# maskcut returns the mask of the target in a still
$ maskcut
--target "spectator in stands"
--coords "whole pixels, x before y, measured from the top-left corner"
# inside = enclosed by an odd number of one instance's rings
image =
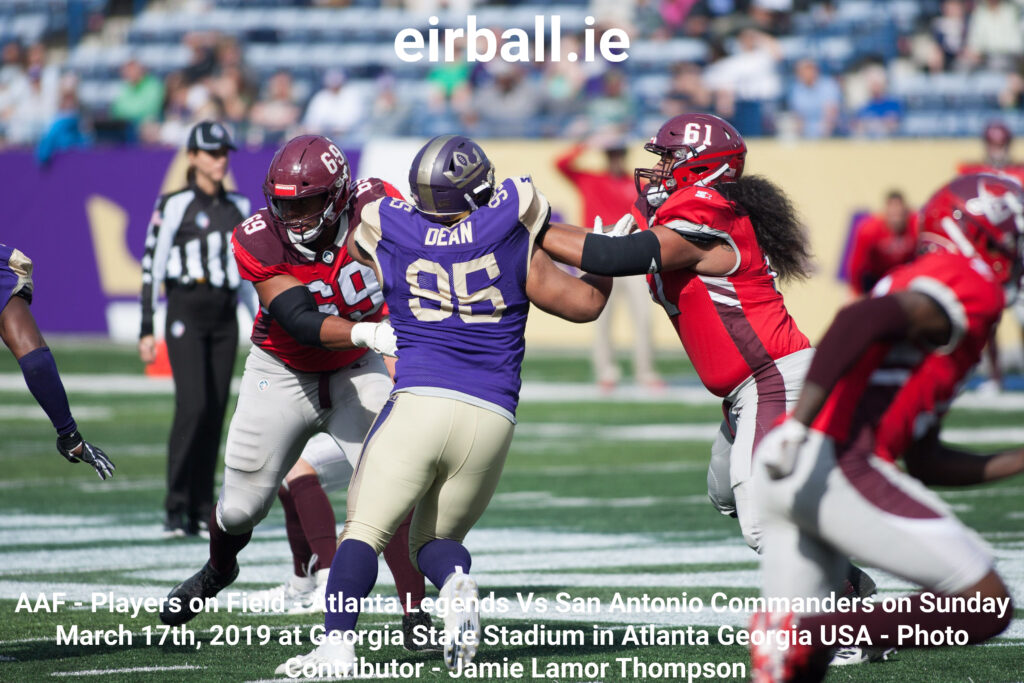
[[[412,104],[409,99],[401,97],[398,92],[396,78],[391,73],[386,73],[377,78],[376,91],[371,114],[372,125],[371,134],[379,136],[398,136],[410,134],[409,125],[412,112]]]
[[[582,93],[586,83],[586,74],[582,65],[578,62],[571,62],[566,59],[558,61],[549,61],[542,67],[541,86],[543,93],[545,112],[550,115],[567,119],[581,113]],[[571,52],[581,53],[582,49],[576,35],[567,35],[562,38],[563,54]]]
[[[887,75],[883,67],[867,69],[865,75],[869,96],[868,101],[856,112],[852,127],[853,134],[860,137],[881,138],[892,136],[898,131],[903,113],[902,104],[888,93]]]
[[[557,168],[579,193],[583,207],[583,225],[592,226],[599,217],[605,226],[611,226],[630,210],[636,197],[633,174],[626,164],[627,142],[616,129],[609,129],[571,148],[556,160]],[[645,276],[639,275],[619,279],[615,290],[618,294],[608,301],[619,300],[628,309],[635,337],[633,348],[634,376],[637,383],[653,389],[664,389],[664,383],[655,370],[653,362],[653,347],[650,329],[651,303]],[[621,378],[611,338],[613,311],[611,307],[607,307],[596,323],[594,342],[592,349],[592,363],[595,376],[602,391],[610,393]],[[606,162],[605,168],[599,171],[583,170],[576,163],[587,147],[602,151]]]
[[[838,85],[833,79],[821,76],[817,63],[811,59],[802,59],[796,65],[795,70],[796,80],[791,87],[788,96],[788,107],[797,116],[799,133],[803,138],[814,139],[831,137],[834,133],[839,119],[841,97]]]
[[[4,45],[2,53],[2,66],[0,66],[0,140],[7,138],[7,129],[10,119],[13,115],[15,106],[20,98],[29,88],[28,78],[25,71],[23,50],[18,42],[10,41]]]
[[[76,76],[70,74],[62,78],[59,84],[59,103],[56,115],[43,135],[36,149],[36,160],[41,165],[47,165],[56,154],[72,149],[85,147],[91,144],[91,138],[86,132],[77,93],[78,81]]]
[[[764,117],[769,111],[769,104],[777,100],[782,94],[782,83],[776,67],[782,55],[777,41],[766,33],[747,27],[739,32],[734,53],[709,65],[705,72],[704,81],[715,94],[716,113],[730,119],[742,134],[756,136],[764,133]]]
[[[328,136],[339,141],[350,135],[363,121],[366,115],[363,95],[354,87],[348,84],[345,73],[339,69],[331,69],[324,74],[323,88],[314,95],[308,105],[302,124],[306,132]]]
[[[613,129],[621,131],[629,130],[636,107],[627,90],[627,83],[624,73],[617,69],[611,69],[604,74],[601,82],[602,88],[599,96],[588,99],[586,110],[587,119],[592,129],[602,130]]]
[[[136,126],[144,122],[157,120],[161,115],[165,93],[163,83],[156,77],[147,73],[145,68],[137,59],[131,59],[123,65],[121,71],[122,83],[110,109],[111,118],[126,121]]]
[[[252,106],[250,117],[252,143],[276,144],[291,136],[291,132],[299,122],[300,110],[293,100],[291,76],[285,71],[278,71],[269,80],[265,97]]]
[[[977,3],[970,17],[966,42],[965,59],[971,65],[983,65],[994,70],[1012,70],[1016,68],[1024,54],[1024,31],[1022,31],[1020,14],[1017,6],[1007,0],[983,0]]]
[[[39,140],[56,114],[57,108],[57,100],[53,93],[47,91],[43,79],[43,70],[38,66],[33,66],[27,73],[27,87],[17,93],[11,109],[11,113],[7,125],[7,138],[10,143],[17,145],[33,145]]]
[[[669,118],[688,112],[710,112],[712,103],[711,92],[705,87],[702,77],[702,71],[699,65],[691,62],[673,64],[670,70],[672,76],[669,90],[663,98],[660,104],[660,111],[664,117]]]
[[[880,213],[870,215],[860,221],[854,228],[854,238],[851,247],[848,271],[850,287],[854,295],[859,296],[869,293],[876,283],[891,269],[911,260],[915,255],[917,243],[917,213],[910,210],[901,191],[895,189],[886,194],[884,210]]]
[[[534,133],[534,119],[541,110],[542,98],[539,88],[529,79],[521,64],[496,60],[489,63],[488,71],[493,77],[493,81],[481,87],[474,95],[472,112],[466,116],[465,123],[471,127],[479,125],[483,134],[498,136],[528,136]]]
[[[967,29],[967,11],[963,0],[944,0],[941,9],[941,15],[932,20],[932,33],[938,45],[942,52],[945,69],[953,68],[965,48]]]
[[[443,61],[431,65],[425,81],[429,84],[428,104],[433,112],[463,112],[470,106],[471,98],[470,78],[471,66],[465,57],[465,39],[456,39],[453,46],[454,61]]]

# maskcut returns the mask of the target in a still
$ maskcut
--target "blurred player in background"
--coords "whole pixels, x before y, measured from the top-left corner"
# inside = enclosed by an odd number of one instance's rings
[[[869,215],[861,220],[855,228],[849,263],[849,281],[852,292],[855,296],[861,296],[871,291],[873,287],[889,270],[912,260],[917,246],[917,213],[910,209],[902,193],[894,189],[886,194],[884,210],[880,213]]]
[[[823,597],[840,590],[847,558],[853,556],[945,596],[980,597],[1003,606],[994,612],[961,607],[935,611],[919,595],[910,596],[910,609],[834,612],[798,617],[791,613],[757,614],[753,627],[763,631],[796,628],[809,631],[814,644],[780,649],[773,644],[751,649],[755,681],[815,681],[823,679],[829,649],[820,642],[823,627],[865,628],[875,647],[921,647],[920,641],[898,640],[900,626],[911,626],[930,633],[955,626],[974,644],[998,634],[1009,624],[1013,614],[1008,590],[994,570],[991,552],[978,535],[960,523],[939,497],[920,485],[972,485],[1024,472],[1024,450],[1017,449],[984,456],[954,449],[939,442],[940,423],[963,379],[979,359],[990,332],[1016,293],[1021,270],[1024,226],[1024,189],[1006,178],[982,174],[959,177],[938,191],[922,210],[919,258],[884,277],[869,297],[842,309],[821,341],[794,412],[763,441],[757,454],[756,493],[766,526],[762,593],[769,598]],[[907,474],[893,463],[903,456]]]
[[[634,180],[626,165],[626,140],[613,131],[594,135],[587,143],[575,145],[556,160],[557,169],[578,189],[583,205],[583,224],[594,225],[600,220],[604,225],[613,225],[619,217],[628,212],[635,199]],[[615,301],[622,301],[628,311],[633,323],[633,358],[634,378],[637,383],[656,390],[664,388],[664,383],[654,368],[650,310],[651,304],[645,280],[640,276],[621,278],[606,308],[595,325],[592,361],[595,377],[601,389],[606,392],[612,391],[620,379],[620,371],[616,361],[612,341],[612,321]],[[578,169],[576,163],[588,146],[603,151],[607,163],[606,170],[599,172]]]
[[[168,443],[164,536],[169,538],[206,533],[214,495],[214,478],[238,342],[237,292],[241,282],[229,244],[232,229],[250,212],[249,198],[224,188],[229,152],[237,148],[222,124],[207,120],[192,127],[187,140],[188,169],[186,187],[159,197],[148,228],[142,265],[141,321],[139,355],[144,364],[157,360],[153,318],[161,285],[165,287],[167,299],[165,339],[175,385],[175,410]]]
[[[33,295],[32,261],[19,250],[0,244],[0,337],[18,362],[29,390],[51,421],[57,433],[57,448],[61,455],[73,463],[84,461],[95,469],[101,480],[113,475],[115,466],[101,449],[84,440],[71,413],[67,396],[53,357],[37,325],[29,307]]]
[[[252,345],[240,386],[238,403],[227,436],[223,490],[210,523],[210,559],[200,571],[173,589],[168,597],[180,599],[179,609],[166,608],[160,615],[165,624],[183,624],[198,614],[189,607],[190,598],[210,598],[234,581],[238,574],[237,554],[249,543],[253,527],[265,517],[281,484],[312,435],[323,430],[337,443],[334,455],[356,456],[362,440],[391,389],[391,379],[380,356],[366,350],[394,353],[394,335],[382,318],[383,297],[372,270],[352,260],[344,243],[351,221],[357,221],[362,205],[385,196],[399,196],[396,190],[375,177],[351,185],[348,162],[339,148],[326,137],[309,135],[292,139],[275,154],[263,186],[268,206],[238,225],[231,240],[241,275],[254,283],[262,307],[253,325]],[[418,603],[424,592],[423,577],[413,569],[404,550],[388,556],[404,606]],[[288,485],[293,503],[296,495],[314,496],[329,507],[313,468],[307,463],[305,485],[300,493],[292,489],[300,477],[293,477]],[[320,549],[311,573],[326,567],[333,555],[330,549]],[[417,623],[430,623],[425,613],[416,611],[404,620],[410,630]]]
[[[987,124],[982,134],[982,140],[984,148],[984,160],[980,163],[964,163],[959,166],[959,174],[991,173],[1008,176],[1024,184],[1024,164],[1014,163],[1011,152],[1013,135],[1009,127],[1001,121],[996,120]],[[998,342],[994,328],[992,335],[986,350],[986,358],[990,379],[979,385],[978,392],[993,394],[1003,391],[1004,385]],[[1015,316],[1022,329],[1022,337],[1024,337],[1024,299],[1019,298],[1013,308]]]
[[[611,281],[590,276],[577,279],[560,270],[534,242],[548,224],[551,207],[528,178],[510,178],[496,185],[493,166],[477,143],[459,135],[432,138],[416,155],[409,175],[414,205],[385,197],[362,208],[362,221],[349,237],[349,253],[379,272],[399,344],[395,391],[368,435],[349,493],[347,522],[331,569],[328,596],[345,602],[326,614],[326,631],[335,636],[308,654],[292,657],[276,673],[300,674],[306,666],[327,666],[342,675],[350,674],[356,661],[352,636],[359,614],[358,600],[369,595],[377,579],[377,558],[406,514],[414,507],[409,553],[445,600],[445,664],[454,671],[473,660],[481,634],[477,585],[469,573],[472,559],[462,540],[484,511],[498,483],[514,429],[525,343],[524,331],[531,302],[546,311],[577,323],[596,319],[606,303]]]

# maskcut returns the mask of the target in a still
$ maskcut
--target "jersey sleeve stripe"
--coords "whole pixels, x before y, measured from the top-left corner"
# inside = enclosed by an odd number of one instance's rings
[[[354,239],[356,243],[376,264],[382,290],[384,283],[383,279],[385,275],[381,267],[377,254],[377,248],[382,236],[381,220],[380,215],[381,200],[376,200],[364,206],[360,215],[361,220],[354,233]]]
[[[947,354],[952,352],[959,344],[966,333],[968,326],[967,316],[963,305],[953,290],[943,283],[933,278],[925,276],[917,276],[909,284],[907,289],[924,294],[935,300],[947,315],[951,324],[951,332],[949,341],[944,345],[936,349],[937,353]]]
[[[706,225],[694,223],[683,219],[674,219],[664,223],[666,227],[686,238],[690,237],[706,240],[710,238],[721,239],[729,244],[735,255],[735,265],[723,277],[732,276],[739,268],[741,264],[741,253],[731,235],[724,231],[718,230]]]
[[[11,254],[8,260],[8,265],[13,272],[18,276],[18,282],[11,292],[11,296],[21,293],[30,299],[33,291],[32,270],[33,266],[32,262],[26,255],[16,248],[12,248]]]

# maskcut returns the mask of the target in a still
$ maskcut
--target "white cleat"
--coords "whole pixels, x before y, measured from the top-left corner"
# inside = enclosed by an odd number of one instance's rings
[[[275,669],[275,675],[285,675],[291,678],[357,678],[356,659],[353,644],[345,642],[339,643],[331,643],[325,641],[309,653],[292,657]]]
[[[284,584],[268,589],[246,593],[247,604],[251,607],[250,611],[268,614],[279,614],[302,613],[292,611],[309,605],[313,600],[313,595],[317,587],[316,577],[310,576],[299,577],[293,575]]]
[[[886,661],[890,655],[896,651],[896,648],[876,648],[844,647],[836,650],[833,655],[828,666],[840,666],[855,665],[865,663]]]
[[[481,628],[479,616],[479,598],[478,587],[474,579],[463,572],[461,567],[456,567],[456,571],[446,581],[439,593],[439,598],[444,599],[443,612],[445,634],[444,657],[446,665],[450,671],[459,671],[464,666],[472,662],[476,654],[481,638]]]
[[[330,571],[329,567],[316,572],[314,576],[307,577],[313,586],[301,598],[293,602],[287,613],[292,615],[301,614],[322,614],[326,612],[326,594],[327,582]]]

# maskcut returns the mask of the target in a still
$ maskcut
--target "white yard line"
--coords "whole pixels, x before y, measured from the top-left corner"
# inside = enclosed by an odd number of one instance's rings
[[[74,671],[54,672],[50,674],[53,677],[103,676],[130,673],[142,673],[171,671],[200,670],[206,667],[190,665],[174,665],[172,666],[160,666],[138,667],[111,669],[99,669],[79,671]]]

